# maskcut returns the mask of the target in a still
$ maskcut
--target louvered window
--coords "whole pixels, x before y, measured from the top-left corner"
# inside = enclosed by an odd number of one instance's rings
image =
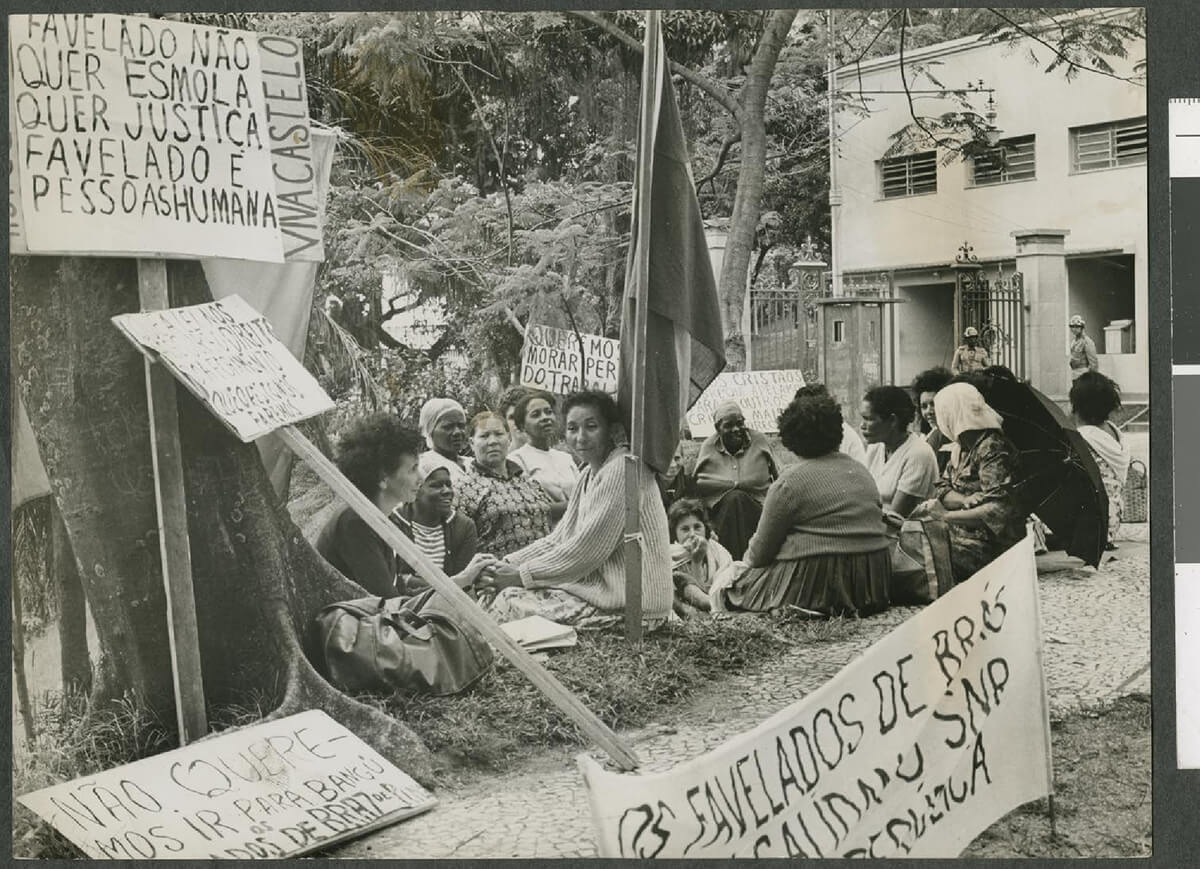
[[[1147,158],[1147,121],[1145,116],[1116,122],[1073,128],[1070,132],[1073,171],[1083,172],[1145,163]]]
[[[973,158],[971,162],[971,182],[973,186],[979,186],[1035,179],[1035,136],[1029,135],[1001,140],[996,148]]]
[[[936,192],[937,188],[937,155],[935,151],[930,151],[899,157],[883,159],[879,162],[882,194],[883,198],[889,198]]]

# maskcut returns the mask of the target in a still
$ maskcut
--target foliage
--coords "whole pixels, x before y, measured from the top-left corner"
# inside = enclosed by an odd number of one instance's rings
[[[28,502],[13,512],[12,523],[12,575],[15,589],[21,596],[22,623],[27,635],[36,635],[45,629],[58,615],[58,595],[49,569],[51,554],[51,502],[49,496]]]

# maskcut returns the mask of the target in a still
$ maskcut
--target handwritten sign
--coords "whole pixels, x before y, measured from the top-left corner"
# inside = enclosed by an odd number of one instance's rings
[[[583,389],[598,389],[615,395],[618,388],[619,366],[619,340],[586,334],[579,336],[571,331],[548,326],[531,325],[527,328],[523,347],[520,384],[559,394],[566,394]],[[580,354],[580,338],[584,349],[582,360]]]
[[[714,434],[713,411],[724,402],[733,400],[741,407],[748,427],[761,432],[774,432],[778,430],[777,417],[791,401],[797,389],[805,384],[800,370],[765,370],[744,372],[724,372],[718,375],[688,412],[686,416],[689,429],[693,437],[704,438]]]
[[[242,441],[249,442],[274,430],[332,409],[335,405],[313,377],[274,335],[268,321],[236,294],[211,303],[144,313],[115,316],[112,321],[135,345],[151,352]]]
[[[17,800],[47,821],[92,859],[274,859],[300,855],[428,811],[437,799],[321,710],[313,710],[194,743],[184,748],[20,796]]]
[[[581,759],[602,857],[954,857],[984,829],[1014,808],[1051,792],[1049,740],[1033,546],[1028,537],[970,579],[887,635],[818,690],[714,751],[658,775],[630,776],[607,772],[585,755]]]
[[[291,39],[166,20],[107,14],[11,15],[10,20],[10,156],[17,171],[19,218],[29,253],[204,256],[271,261],[323,259],[319,214],[300,42]]]

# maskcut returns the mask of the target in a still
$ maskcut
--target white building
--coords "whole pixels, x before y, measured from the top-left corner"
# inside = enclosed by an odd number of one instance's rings
[[[905,52],[904,72],[910,92],[937,89],[919,70],[925,64],[943,88],[983,87],[992,91],[1000,142],[1008,146],[1003,166],[985,157],[965,160],[936,146],[885,158],[894,134],[912,122],[898,55],[840,68],[837,87],[848,98],[861,91],[869,112],[839,111],[836,168],[842,201],[835,239],[847,290],[881,281],[899,303],[877,306],[883,382],[907,383],[918,372],[933,365],[949,365],[962,325],[974,322],[995,328],[988,336],[1007,345],[1012,366],[1053,398],[1064,398],[1071,382],[1067,365],[1068,317],[1079,312],[1098,348],[1101,370],[1118,381],[1130,401],[1148,396],[1146,90],[1140,84],[1081,70],[1069,82],[1061,69],[1045,73],[1051,50],[1027,38],[1013,45],[972,37]],[[965,242],[972,246],[986,280],[1021,273],[1024,300],[1006,312],[1000,302],[956,290],[955,256]],[[917,114],[934,117],[960,107],[939,93],[912,93]],[[1110,58],[1117,76],[1133,76],[1146,55],[1144,43],[1129,45],[1127,59]],[[979,115],[987,113],[987,91],[967,94]],[[1091,14],[1107,17],[1121,12],[1108,10]]]

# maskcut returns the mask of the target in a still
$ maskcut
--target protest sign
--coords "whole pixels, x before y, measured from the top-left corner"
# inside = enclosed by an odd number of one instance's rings
[[[557,394],[566,394],[583,389],[596,389],[615,395],[618,387],[619,353],[619,340],[587,334],[578,336],[572,331],[542,325],[531,325],[527,328],[522,353],[520,384],[545,390]],[[580,346],[582,340],[584,354],[581,361]]]
[[[288,259],[321,259],[319,215],[300,47],[297,40],[166,20],[109,14],[56,14],[10,16],[10,155],[16,168],[17,216],[29,252],[190,257],[213,256],[279,262]]]
[[[279,428],[332,409],[335,404],[306,369],[274,335],[266,319],[238,296],[230,296],[213,303],[112,317],[114,323],[136,345],[155,354],[180,381],[243,441],[248,442]]]
[[[663,773],[635,777],[607,772],[587,756],[580,756],[602,857],[954,857],[984,829],[1017,806],[1052,792],[1048,718],[1042,665],[1033,542],[1028,538],[886,636],[818,690],[711,752]]]
[[[723,402],[733,400],[741,407],[748,427],[761,432],[774,432],[778,430],[777,417],[791,401],[796,390],[805,384],[800,370],[765,370],[743,372],[723,372],[710,384],[687,414],[687,425],[693,437],[704,438],[714,434],[713,411]]]
[[[300,855],[428,811],[438,801],[422,787],[321,710],[312,710],[190,744],[183,748],[20,796],[18,801],[43,818],[92,859],[274,859]]]

